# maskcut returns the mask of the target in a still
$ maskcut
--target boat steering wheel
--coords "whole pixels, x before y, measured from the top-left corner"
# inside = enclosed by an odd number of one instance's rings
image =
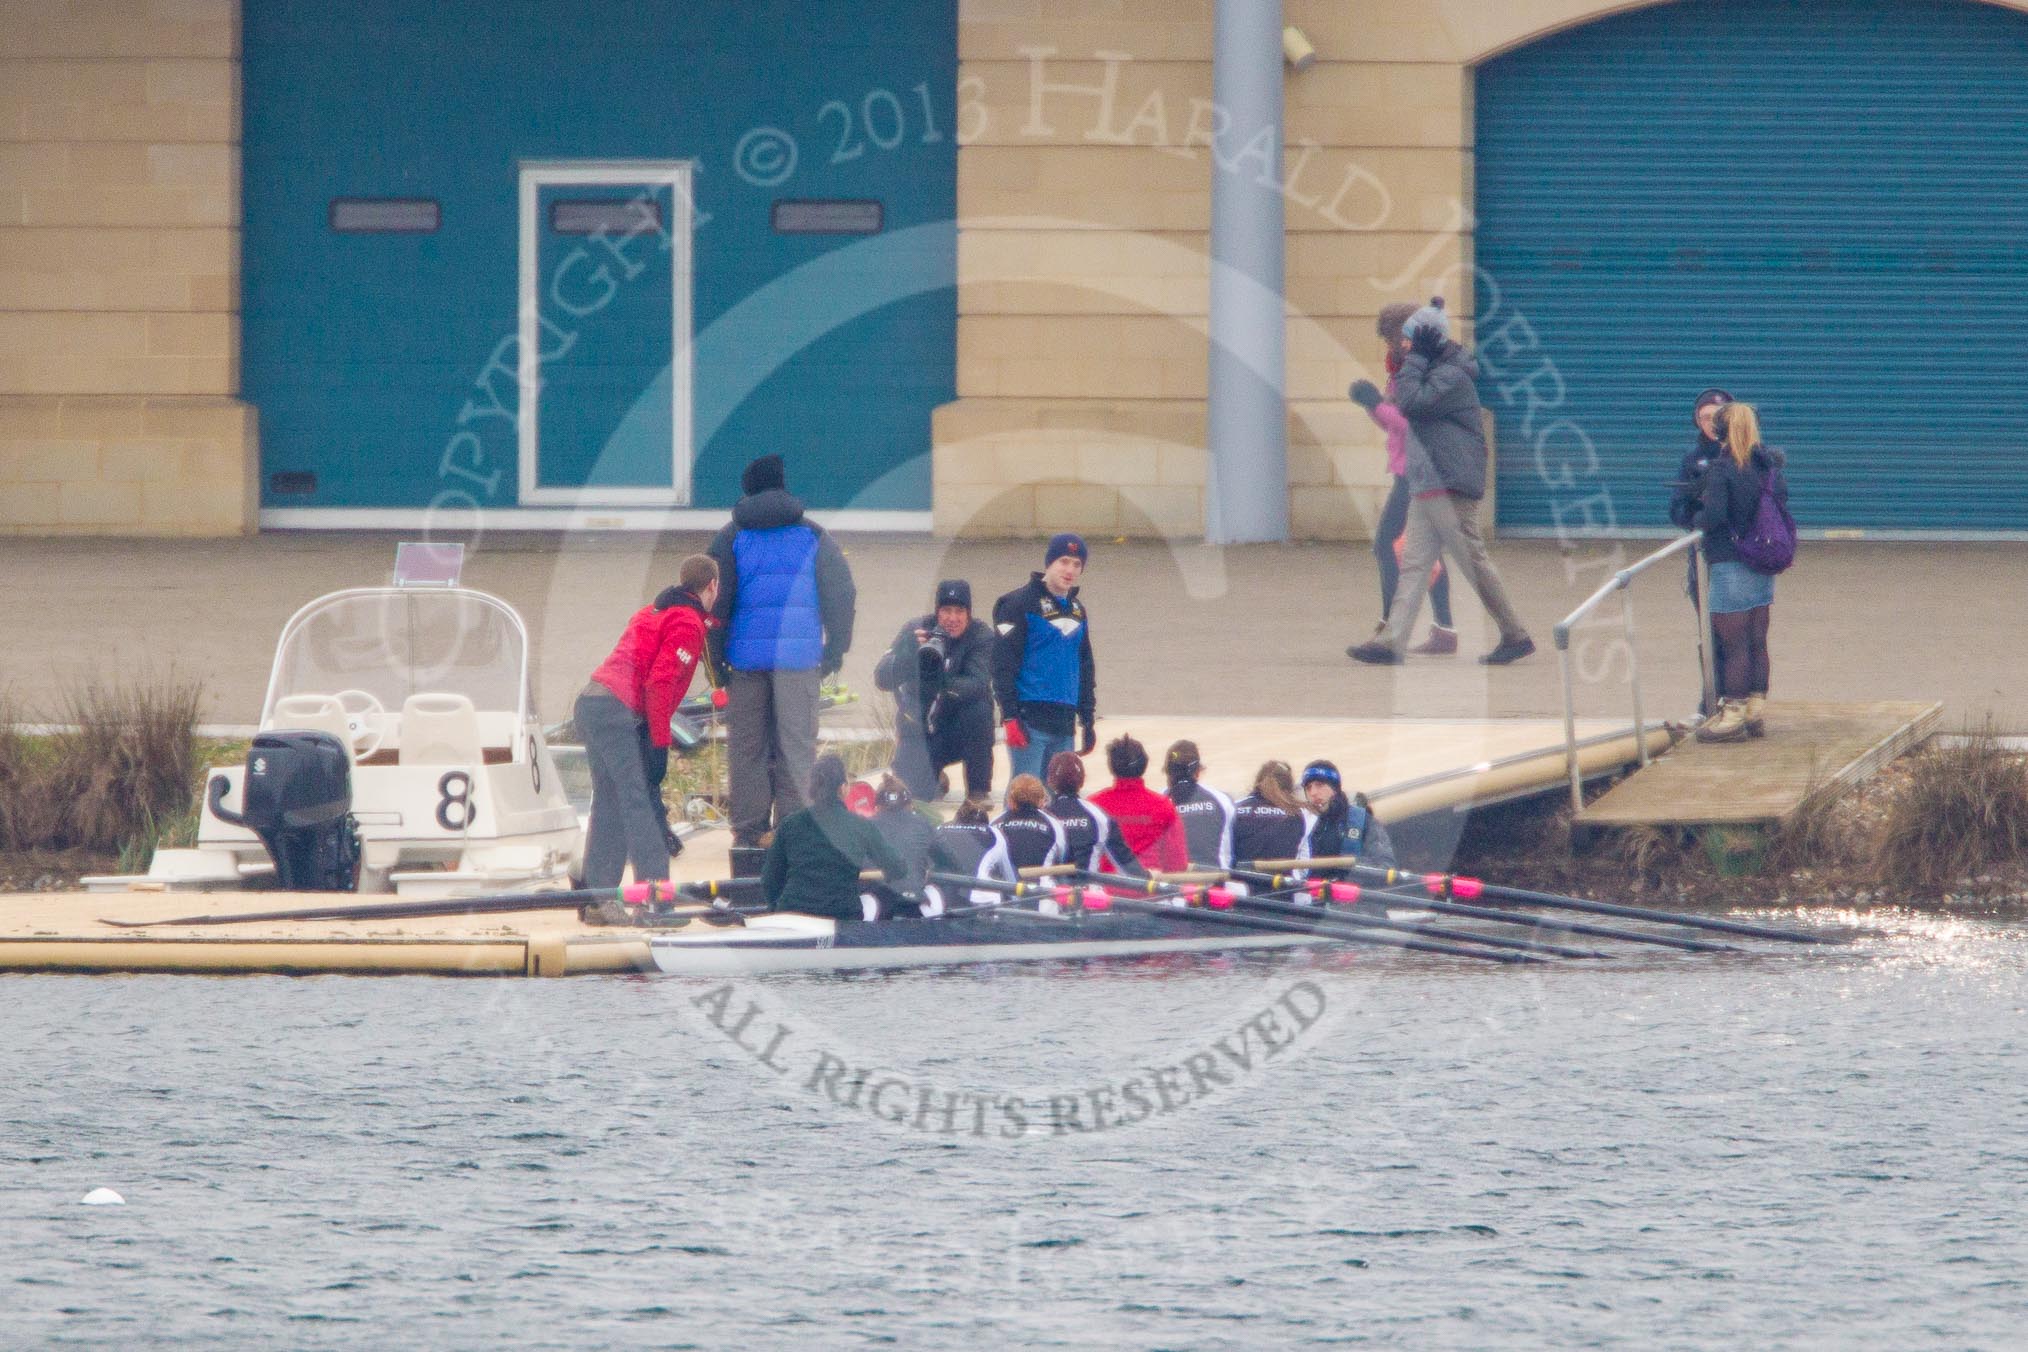
[[[334,697],[345,713],[355,759],[363,760],[377,751],[385,737],[387,728],[385,707],[372,692],[354,688],[337,691]]]

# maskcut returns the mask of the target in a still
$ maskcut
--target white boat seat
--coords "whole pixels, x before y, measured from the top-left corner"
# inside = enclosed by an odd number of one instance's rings
[[[484,762],[478,715],[470,698],[464,694],[428,692],[410,695],[402,705],[398,763],[405,765],[477,765]]]
[[[353,738],[346,711],[336,696],[325,694],[295,694],[282,697],[277,700],[266,730],[303,729],[326,732],[336,737],[346,750],[349,759],[356,759]]]

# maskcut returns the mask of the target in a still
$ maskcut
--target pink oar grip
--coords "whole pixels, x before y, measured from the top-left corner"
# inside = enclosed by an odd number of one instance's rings
[[[1211,887],[1203,893],[1206,906],[1211,909],[1228,910],[1233,906],[1234,896],[1231,890],[1223,887]]]
[[[1330,899],[1334,902],[1345,904],[1357,904],[1362,894],[1360,885],[1352,883],[1334,882],[1329,885]]]
[[[1111,898],[1105,888],[1093,886],[1085,889],[1083,895],[1083,905],[1086,910],[1094,912],[1105,912],[1110,910]]]
[[[1451,886],[1452,895],[1458,898],[1467,900],[1476,899],[1483,895],[1485,886],[1482,880],[1470,877],[1459,876],[1452,879]]]

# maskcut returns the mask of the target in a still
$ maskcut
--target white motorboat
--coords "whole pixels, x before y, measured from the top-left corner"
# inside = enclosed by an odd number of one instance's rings
[[[253,745],[245,765],[214,768],[208,778],[196,846],[158,850],[145,875],[87,878],[93,891],[154,890],[194,891],[291,886],[274,848],[246,821],[248,775],[301,777],[286,756],[306,745],[325,755],[333,805],[343,792],[348,803],[321,818],[356,825],[356,847],[338,842],[348,875],[356,857],[356,891],[428,898],[565,887],[582,862],[582,826],[549,750],[531,694],[528,634],[520,615],[497,596],[440,582],[340,590],[307,604],[292,617],[280,635]]]

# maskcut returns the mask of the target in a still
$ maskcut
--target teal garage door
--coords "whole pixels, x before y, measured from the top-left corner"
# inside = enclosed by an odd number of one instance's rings
[[[1788,451],[1798,524],[1811,533],[2028,533],[2028,36],[2028,16],[1971,0],[1684,0],[1572,29],[1486,63],[1477,74],[1478,337],[1487,370],[1480,383],[1499,426],[1498,520],[1510,535],[1666,528],[1667,486],[1693,437],[1689,411],[1698,390],[1716,384],[1761,407],[1767,441]]]

